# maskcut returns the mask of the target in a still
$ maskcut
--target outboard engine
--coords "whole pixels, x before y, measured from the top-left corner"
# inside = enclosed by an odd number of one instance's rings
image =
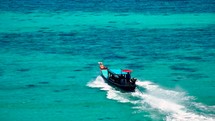
[[[135,78],[131,78],[131,84],[135,84],[135,83],[137,79]]]

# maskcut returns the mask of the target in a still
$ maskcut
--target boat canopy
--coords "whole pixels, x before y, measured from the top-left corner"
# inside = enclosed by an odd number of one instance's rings
[[[129,73],[133,71],[132,70],[125,69],[121,71],[125,72]]]
[[[127,72],[125,72],[120,69],[109,69],[108,71],[113,74],[119,75],[123,74],[127,74]]]

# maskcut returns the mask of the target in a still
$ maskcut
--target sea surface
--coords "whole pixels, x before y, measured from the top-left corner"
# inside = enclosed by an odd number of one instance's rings
[[[3,121],[215,121],[215,0],[93,0],[0,0],[0,120]],[[110,68],[133,69],[132,76],[138,79],[135,92],[124,92],[107,84],[101,77],[97,62],[101,61]]]

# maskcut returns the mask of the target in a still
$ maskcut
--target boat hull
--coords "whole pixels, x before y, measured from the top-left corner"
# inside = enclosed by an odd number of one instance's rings
[[[107,83],[117,87],[125,91],[127,91],[131,92],[135,91],[136,85],[121,85],[112,81],[104,76],[105,75],[101,74],[102,77]]]

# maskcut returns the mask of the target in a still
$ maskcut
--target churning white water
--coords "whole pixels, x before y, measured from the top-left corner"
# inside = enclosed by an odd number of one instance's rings
[[[166,119],[164,120],[171,121],[192,121],[190,120],[197,121],[214,121],[215,119],[213,116],[211,116],[196,114],[195,111],[190,110],[184,103],[184,102],[189,101],[193,101],[191,96],[187,96],[185,92],[180,92],[172,90],[164,89],[150,81],[142,81],[138,80],[136,84],[137,84],[137,89],[133,92],[122,92],[109,85],[105,82],[101,76],[98,76],[95,80],[88,83],[87,86],[94,88],[100,88],[101,90],[105,90],[107,93],[107,98],[110,99],[115,100],[119,102],[125,103],[129,103],[133,104],[133,108],[136,110],[140,111],[149,110],[156,110],[166,115]],[[209,107],[193,102],[194,103],[198,106],[200,106],[196,108],[206,107],[204,108],[215,108],[213,107]],[[145,91],[140,91],[143,89]]]

